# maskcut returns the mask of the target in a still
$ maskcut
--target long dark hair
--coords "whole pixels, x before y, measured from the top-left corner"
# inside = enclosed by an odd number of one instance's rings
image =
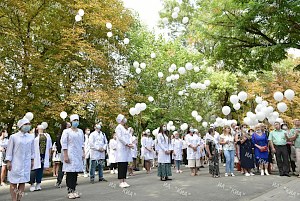
[[[35,129],[35,139],[39,134],[38,129],[38,125]]]
[[[166,124],[163,124],[160,126],[159,133],[162,133],[165,143],[166,141],[165,136],[163,134],[165,133],[167,135],[168,139],[168,143],[170,143],[169,134],[168,130],[164,131],[163,128],[164,126],[167,127]]]
[[[67,127],[67,122],[65,121],[63,121],[60,126],[60,131],[59,129],[58,135],[62,135],[64,129],[65,130]]]
[[[190,132],[190,128],[193,127],[194,128],[191,124],[188,128],[187,133],[188,135]],[[193,134],[194,134],[194,133],[193,132]]]

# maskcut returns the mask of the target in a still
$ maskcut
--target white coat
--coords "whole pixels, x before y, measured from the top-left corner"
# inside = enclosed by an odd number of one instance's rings
[[[10,136],[6,153],[6,160],[11,162],[12,167],[11,171],[8,171],[8,181],[13,184],[24,183],[29,182],[30,178],[31,164],[31,159],[34,159],[34,135],[27,133],[24,134],[20,131]]]
[[[117,148],[117,141],[115,139],[111,139],[109,142],[109,163],[116,163],[116,150],[113,149]]]
[[[158,158],[158,163],[171,163],[171,159],[170,154],[168,155],[164,152],[172,150],[172,146],[171,142],[166,134],[161,134],[160,132],[157,136],[157,142],[159,147]]]
[[[172,143],[173,151],[174,152],[176,156],[175,157],[172,153],[172,158],[175,160],[182,160],[182,153],[183,145],[182,140],[178,138],[179,139],[174,138],[176,139],[172,139]]]
[[[83,164],[82,160],[83,154],[84,142],[84,134],[82,130],[78,128],[77,132],[74,131],[70,128],[68,128],[63,131],[61,139],[62,150],[62,154],[66,148],[70,162],[68,163],[67,164],[64,160],[63,163],[63,172],[82,172],[83,170]]]
[[[137,147],[138,141],[136,137],[132,135],[131,136],[131,140],[132,144],[134,147],[135,148],[131,150],[132,154],[133,159],[134,158],[137,158]]]
[[[158,155],[156,155],[156,151],[158,154],[159,150],[159,147],[157,143],[157,139],[155,139],[154,142],[155,153],[154,154],[154,158],[158,158]]]
[[[88,158],[86,159],[90,158],[90,150],[89,139],[89,135],[85,134],[85,158]]]
[[[36,138],[35,136],[34,142],[35,150],[34,165],[32,169],[33,170],[41,168],[40,152],[39,143],[40,135],[45,135],[47,139],[46,149],[45,151],[44,166],[44,170],[48,168],[49,168],[49,149],[52,149],[52,141],[51,136],[47,133],[43,133],[45,134],[39,134]]]
[[[104,133],[101,131],[95,131],[91,133],[89,137],[90,152],[90,156],[91,160],[94,160],[105,159],[105,151],[107,148],[108,141],[107,140],[105,133]],[[101,148],[105,150],[102,152],[99,151]]]
[[[143,141],[143,144],[142,145],[144,149],[144,159],[147,160],[152,160],[153,158],[153,148],[151,152],[150,152],[145,148],[151,149],[153,145],[153,141],[152,137],[145,137]]]
[[[116,127],[115,132],[116,132],[117,146],[116,159],[116,163],[121,162],[131,162],[133,161],[132,156],[131,148],[127,146],[126,145],[126,144],[130,144],[130,135],[128,131],[123,125],[120,124]]]
[[[144,143],[145,145],[146,137],[143,136],[141,139],[141,146],[142,144],[141,151],[141,158],[144,157],[145,153],[145,149],[143,145]]]
[[[199,159],[200,159],[200,158],[205,156],[205,150],[203,149],[202,153],[201,150],[204,146],[204,144],[205,144],[203,139],[200,137],[199,136],[200,142],[200,146],[197,147],[197,153],[196,158]]]
[[[189,133],[188,135],[186,135],[187,151],[187,158],[188,160],[195,159],[199,159],[200,157],[200,148],[199,150],[200,143],[200,139],[197,134],[193,134],[193,135],[192,137]],[[190,145],[194,146],[199,145],[197,148],[197,151],[193,151],[195,150],[189,146]]]

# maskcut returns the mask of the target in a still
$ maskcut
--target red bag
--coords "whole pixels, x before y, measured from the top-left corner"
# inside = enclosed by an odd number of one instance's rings
[[[268,146],[260,146],[264,149],[260,150],[262,149],[259,149],[260,152],[266,152],[268,150],[267,147]],[[255,132],[254,137],[257,144],[258,144],[256,140],[256,134]]]

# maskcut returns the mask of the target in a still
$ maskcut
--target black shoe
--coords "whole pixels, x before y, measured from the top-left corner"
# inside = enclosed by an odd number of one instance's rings
[[[204,166],[200,166],[200,168],[206,168]]]
[[[284,174],[280,173],[280,176],[286,176]]]
[[[291,177],[289,174],[284,174],[284,176]]]
[[[107,180],[103,178],[99,179],[99,183],[100,182],[104,181],[107,182]]]
[[[171,179],[167,177],[166,176],[166,180],[173,180]]]
[[[93,184],[94,184],[94,180],[90,180],[90,183]]]
[[[135,171],[139,171],[140,170],[136,168],[132,169]]]

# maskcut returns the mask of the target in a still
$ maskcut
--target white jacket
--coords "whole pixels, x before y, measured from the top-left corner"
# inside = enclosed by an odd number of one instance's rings
[[[116,163],[116,150],[113,149],[117,148],[117,141],[115,139],[111,139],[109,142],[109,162],[112,163]]]
[[[130,144],[131,138],[130,140],[130,135],[128,131],[123,125],[120,124],[116,127],[115,132],[116,132],[117,146],[116,159],[116,163],[121,162],[131,162],[133,161],[132,156],[131,148],[130,148],[125,144]]]
[[[172,146],[171,142],[166,134],[161,134],[160,132],[157,136],[157,143],[159,148],[158,155],[158,163],[171,163],[171,158],[170,154],[168,155],[164,152],[172,150]]]
[[[90,156],[91,160],[94,160],[105,159],[105,151],[107,148],[108,141],[107,140],[105,133],[104,133],[101,131],[95,131],[91,133],[89,137],[90,152]],[[105,150],[102,152],[99,151],[101,148]]]
[[[152,137],[145,137],[142,145],[144,149],[144,159],[147,160],[152,160],[153,158],[153,148],[151,152],[150,152],[145,148],[148,147],[146,148],[151,149],[153,145],[153,141]]]
[[[172,154],[172,158],[175,160],[182,160],[182,154],[183,144],[181,139],[180,138],[176,139],[177,138],[173,139],[172,138],[172,143],[173,151],[174,152],[176,156],[173,155],[173,153]]]
[[[200,143],[200,139],[197,134],[193,134],[193,136],[192,136],[189,134],[186,135],[187,151],[187,158],[188,160],[193,159],[198,159],[200,158],[199,154],[200,156],[200,148],[199,150]],[[194,146],[199,145],[197,148],[197,151],[193,151],[195,150],[189,146],[190,145]]]
[[[34,142],[35,150],[34,165],[32,169],[33,170],[41,168],[40,152],[39,143],[40,135],[44,135],[43,134],[39,134],[36,138],[35,136]],[[44,133],[45,137],[46,135],[47,141],[45,153],[44,166],[44,170],[48,168],[49,168],[49,149],[52,149],[52,141],[51,137],[48,133]]]

